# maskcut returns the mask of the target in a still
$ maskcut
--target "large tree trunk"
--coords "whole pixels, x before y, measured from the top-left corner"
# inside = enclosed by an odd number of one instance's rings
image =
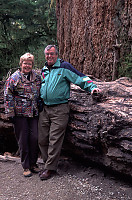
[[[103,91],[103,95],[98,98],[93,99],[90,94],[84,91],[77,86],[71,84],[70,115],[70,119],[67,130],[66,136],[64,142],[64,150],[83,159],[88,162],[91,161],[98,164],[109,168],[118,172],[132,176],[132,81],[128,78],[121,78],[115,81],[111,82],[102,82],[91,77],[94,81]],[[13,130],[13,125],[5,121],[4,113],[3,98],[3,84],[2,82],[0,91],[1,96],[0,101],[0,109],[1,113],[0,118],[0,154],[3,150],[7,151],[11,151],[11,147],[14,148],[16,144],[14,135]]]
[[[71,63],[77,69],[85,74],[89,74],[93,75],[98,78],[109,81],[118,77],[118,67],[125,55],[129,55],[131,50],[131,41],[132,37],[131,22],[131,0],[103,0],[99,1],[97,0],[93,1],[87,0],[56,0],[57,27],[57,36],[59,48],[60,57]]]
[[[122,173],[127,174],[132,176],[132,80],[125,78],[121,78],[113,82],[103,82],[95,81],[96,84],[101,88],[103,92],[103,96],[98,99],[93,99],[90,94],[87,93],[76,86],[72,85],[70,105],[71,109],[70,115],[70,119],[64,145],[64,148],[67,149],[70,154],[73,154],[88,161],[89,160],[100,165],[108,167],[114,170]]]

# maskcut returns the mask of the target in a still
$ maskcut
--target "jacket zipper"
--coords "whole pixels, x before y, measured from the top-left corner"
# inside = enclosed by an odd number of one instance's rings
[[[50,72],[52,71],[48,69],[49,73],[48,75],[48,79],[46,89],[46,100],[48,103],[48,97],[47,92],[49,89],[48,90],[48,85],[50,77]]]

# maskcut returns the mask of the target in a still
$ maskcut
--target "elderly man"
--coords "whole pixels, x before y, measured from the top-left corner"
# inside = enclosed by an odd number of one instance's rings
[[[60,154],[66,129],[68,123],[69,115],[69,109],[68,100],[70,97],[70,84],[71,82],[79,86],[86,91],[91,92],[91,94],[100,92],[99,88],[93,83],[91,79],[78,71],[69,63],[62,60],[58,58],[58,51],[55,45],[48,45],[44,50],[46,61],[45,65],[42,70],[41,74],[42,78],[40,93],[42,99],[44,103],[43,110],[39,116],[39,145],[44,163],[44,170],[39,174],[41,180],[45,180],[51,177],[56,172]]]

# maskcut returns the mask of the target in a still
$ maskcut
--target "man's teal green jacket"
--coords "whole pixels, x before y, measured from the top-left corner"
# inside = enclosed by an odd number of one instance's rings
[[[62,60],[58,58],[56,62],[51,68],[50,71],[47,65],[44,66],[41,73],[42,82],[41,84],[40,95],[46,105],[51,105],[64,103],[68,102],[68,100],[70,97],[70,84],[71,82],[74,84],[79,86],[86,91],[90,92],[97,87],[92,81],[89,77],[83,74],[77,70],[69,63]]]

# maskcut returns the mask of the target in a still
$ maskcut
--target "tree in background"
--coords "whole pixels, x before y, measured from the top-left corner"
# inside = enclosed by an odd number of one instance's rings
[[[55,5],[53,1],[47,0],[11,0],[5,1],[7,0],[1,0],[0,3],[0,58],[0,79],[2,79],[3,75],[6,75],[10,68],[17,68],[20,56],[26,52],[29,52],[35,55],[35,66],[42,67],[44,61],[44,57],[43,52],[45,46],[50,43],[55,44],[57,43],[56,36],[56,24]]]
[[[57,26],[57,37],[59,49],[60,57],[69,62],[74,66],[80,71],[85,74],[91,75],[97,78],[105,81],[109,81],[114,80],[122,76],[128,76],[132,78],[132,43],[131,45],[132,38],[131,1],[129,0],[123,0],[114,1],[116,0],[88,1],[84,1],[72,0],[68,1],[60,0],[56,0]]]

